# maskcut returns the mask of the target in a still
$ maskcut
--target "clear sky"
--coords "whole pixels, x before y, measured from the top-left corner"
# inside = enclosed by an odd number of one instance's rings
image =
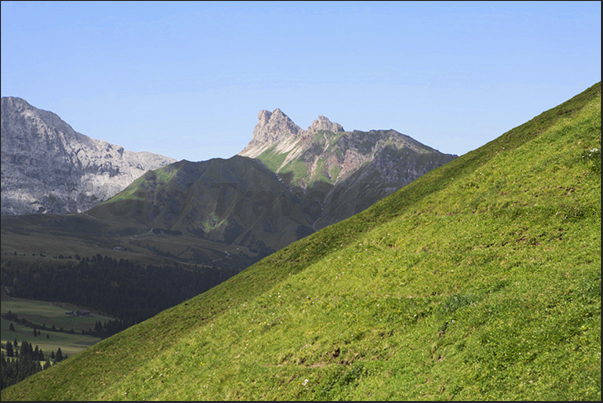
[[[1,96],[19,96],[38,108],[55,112],[78,132],[138,151],[149,151],[194,162],[217,157],[228,158],[241,151],[251,139],[259,111],[279,108],[304,130],[321,114],[349,130],[394,129],[440,151],[462,155],[484,144],[512,128],[561,103],[601,80],[601,2],[588,2],[245,2],[25,2],[1,1]]]

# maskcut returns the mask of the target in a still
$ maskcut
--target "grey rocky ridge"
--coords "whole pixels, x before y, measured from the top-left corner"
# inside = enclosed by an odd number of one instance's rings
[[[258,122],[253,131],[253,138],[239,155],[258,159],[279,176],[281,180],[293,189],[306,194],[305,200],[312,200],[305,207],[315,211],[315,230],[349,217],[363,210],[382,198],[392,193],[426,173],[454,159],[456,155],[442,153],[394,130],[345,131],[342,125],[332,122],[321,114],[305,131],[293,123],[293,121],[278,108],[271,112],[263,110],[259,113]]]
[[[85,211],[118,193],[147,171],[159,168],[175,161],[175,159],[148,152],[133,152],[102,140],[93,139],[76,131],[54,113],[36,108],[21,98],[13,97],[1,97],[1,215],[16,215],[34,213],[44,213],[67,214]]]

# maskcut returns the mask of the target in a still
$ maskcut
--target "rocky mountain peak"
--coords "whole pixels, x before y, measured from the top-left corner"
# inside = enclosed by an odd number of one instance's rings
[[[278,141],[283,137],[295,137],[303,130],[298,126],[286,115],[277,107],[272,113],[266,110],[259,111],[258,122],[253,131],[253,140],[264,143],[268,142],[271,143]]]
[[[89,137],[77,132],[57,115],[49,111],[36,108],[23,99],[16,97],[2,97],[1,101],[2,125],[2,148],[11,148],[16,146],[22,151],[37,147],[37,143],[44,143],[49,147],[56,149],[62,149],[61,142],[74,143],[82,143],[88,146],[93,146],[93,141]],[[27,134],[29,141],[24,143],[22,142],[24,134],[20,131],[24,126],[34,130]],[[5,154],[3,149],[3,163]]]
[[[387,187],[392,191],[401,183],[407,184],[409,178],[415,178],[442,164],[457,156],[443,154],[409,137],[394,130],[371,130],[367,132],[356,130],[347,133],[342,125],[333,122],[323,115],[319,115],[305,131],[300,129],[278,108],[271,112],[265,110],[260,112],[252,140],[238,155],[261,160],[269,169],[287,179],[287,183],[304,189],[315,186],[334,186],[342,182],[368,164],[375,170],[380,168],[379,175],[384,177],[396,176],[390,182],[398,184]],[[388,173],[401,161],[405,161],[402,165],[408,168],[395,175]],[[420,163],[410,161],[410,155],[426,156]],[[329,136],[324,132],[332,132],[338,136]],[[323,135],[314,135],[322,132]]]
[[[322,115],[319,115],[318,119],[313,121],[311,125],[307,130],[308,133],[315,133],[319,131],[330,131],[334,133],[344,132],[344,128],[340,124],[331,122],[329,119]]]
[[[24,99],[16,97],[2,97],[2,104],[13,109],[14,110],[20,112],[24,109],[29,108],[27,107],[31,108],[31,105],[24,100]]]
[[[265,110],[261,110],[258,115],[258,122],[254,128],[252,140],[248,144],[239,154],[240,155],[253,158],[256,157],[272,145],[278,143],[282,144],[297,140],[304,132],[301,128],[294,123],[291,119],[278,108],[272,112]]]
[[[265,127],[268,123],[273,113],[267,110],[261,110],[258,115],[258,123],[255,127]]]

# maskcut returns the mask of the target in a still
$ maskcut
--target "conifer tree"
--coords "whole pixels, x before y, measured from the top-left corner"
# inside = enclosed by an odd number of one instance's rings
[[[20,354],[19,354],[22,358],[28,355],[29,351],[29,343],[26,341],[22,341],[20,349]]]
[[[13,346],[11,342],[9,341],[7,341],[6,346],[6,356],[9,357],[13,357],[14,353],[13,352]]]

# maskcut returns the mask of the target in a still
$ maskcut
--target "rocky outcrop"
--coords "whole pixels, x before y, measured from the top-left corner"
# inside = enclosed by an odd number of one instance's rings
[[[102,140],[96,140],[77,132],[54,113],[35,108],[21,98],[3,96],[1,103],[1,215],[11,215],[41,213],[70,214],[85,211],[118,193],[148,170],[159,168],[175,161],[171,158],[147,152],[132,152]]]
[[[304,131],[298,126],[286,115],[278,108],[271,112],[264,110],[260,111],[258,118],[258,122],[253,131],[253,136],[251,141],[243,151],[238,155],[246,156],[254,158],[261,154],[269,146],[285,142],[290,142],[298,137]]]
[[[343,128],[340,124],[336,123],[332,123],[329,119],[322,115],[319,115],[318,119],[313,121],[311,125],[307,130],[307,132],[312,134],[321,131],[326,131],[330,132],[335,133],[345,132]]]

